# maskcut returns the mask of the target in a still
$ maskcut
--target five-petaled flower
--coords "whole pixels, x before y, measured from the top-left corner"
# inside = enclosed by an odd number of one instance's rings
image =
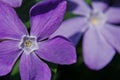
[[[89,68],[96,70],[102,69],[104,67],[110,62],[115,54],[116,49],[119,53],[120,51],[120,27],[114,24],[119,24],[120,22],[120,18],[119,14],[120,12],[120,8],[116,7],[109,7],[107,3],[105,3],[111,1],[109,0],[101,0],[107,2],[101,2],[98,0],[92,1],[91,6],[87,5],[85,2],[85,0],[72,0],[70,1],[78,5],[75,7],[77,8],[73,7],[73,13],[74,13],[78,15],[82,15],[65,21],[61,26],[51,37],[58,35],[61,35],[66,37],[70,39],[75,43],[73,44],[77,44],[79,40],[81,35],[84,33],[83,40],[83,55],[85,63]]]
[[[3,3],[0,3],[0,39],[1,39],[5,40],[1,42],[0,45],[0,76],[2,76],[8,74],[11,70],[15,63],[18,58],[20,57],[20,66],[19,64],[20,70],[21,80],[50,80],[51,74],[51,73],[48,67],[40,58],[41,58],[48,61],[59,64],[64,65],[72,64],[76,62],[76,51],[74,45],[69,41],[65,38],[60,36],[57,36],[51,39],[49,39],[49,37],[58,27],[61,23],[66,9],[66,1],[64,0],[46,0],[39,3],[32,7],[32,8],[30,11],[30,22],[31,24],[30,35],[27,31],[24,25],[17,16],[13,8],[9,7],[10,6]]]

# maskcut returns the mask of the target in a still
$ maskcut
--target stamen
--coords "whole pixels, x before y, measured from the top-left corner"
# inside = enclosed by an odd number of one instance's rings
[[[100,12],[95,12],[93,11],[88,18],[89,21],[91,26],[94,27],[92,26],[97,27],[103,26],[106,21],[106,15],[105,17],[104,13]]]
[[[27,47],[31,47],[32,45],[32,41],[28,40],[25,42],[25,46]]]
[[[92,24],[96,25],[100,23],[99,22],[96,18],[93,18],[90,20]]]

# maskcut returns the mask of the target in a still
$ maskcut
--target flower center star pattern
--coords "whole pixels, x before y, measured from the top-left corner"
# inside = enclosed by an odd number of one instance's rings
[[[37,38],[32,36],[33,37],[29,36],[23,36],[23,37],[20,42],[19,44],[19,48],[22,49],[23,49],[23,51],[27,54],[29,54],[35,50],[38,50],[38,45]]]
[[[76,4],[77,4],[77,6],[71,5],[70,7],[68,3],[68,5],[72,13],[79,15],[75,17],[67,20],[63,22],[61,26],[56,32],[51,35],[51,38],[57,35],[61,35],[68,38],[76,45],[79,41],[81,36],[83,35],[82,45],[83,57],[85,63],[90,69],[99,70],[106,66],[112,59],[114,56],[116,51],[120,53],[120,27],[117,25],[114,24],[120,24],[120,18],[119,14],[120,12],[120,8],[118,7],[109,6],[109,2],[112,0],[92,0],[91,5],[89,5],[84,1],[86,0],[71,0],[71,4],[72,2]]]
[[[30,33],[28,33],[28,32],[24,25],[21,21],[16,14],[16,13],[13,8],[8,5],[4,3],[0,2],[0,39],[4,39],[2,40],[4,41],[0,42],[0,76],[2,76],[6,75],[11,72],[12,69],[17,60],[20,58],[19,70],[20,72],[21,80],[50,80],[51,78],[51,72],[47,64],[44,63],[41,59],[54,63],[62,65],[68,65],[72,64],[76,62],[76,51],[74,45],[67,39],[61,36],[57,36],[53,38],[49,38],[49,36],[55,32],[57,30],[61,23],[64,17],[64,14],[66,10],[66,1],[64,0],[45,0],[36,4],[31,8],[30,13],[30,25],[31,23]]]

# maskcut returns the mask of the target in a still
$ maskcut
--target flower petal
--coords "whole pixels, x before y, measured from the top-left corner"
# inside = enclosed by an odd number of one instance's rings
[[[20,54],[21,50],[18,49],[18,42],[14,41],[2,41],[4,42],[0,42],[0,76],[2,76],[8,74],[11,70],[16,61]]]
[[[95,70],[99,70],[106,66],[112,59],[115,53],[115,51],[111,45],[107,43],[105,39],[98,30],[91,28],[85,33],[83,43],[83,53],[85,64],[90,68]]]
[[[88,27],[85,26],[87,22],[87,20],[83,17],[74,17],[76,18],[72,18],[67,20],[63,22],[61,26],[57,29],[57,31],[53,33],[50,37],[52,37],[52,38],[59,35],[62,36],[63,36],[70,39],[75,45],[77,44],[82,34],[86,29]]]
[[[10,7],[5,4],[0,2],[0,39],[7,39],[5,38],[10,39],[21,39],[22,34],[23,35],[26,35],[27,33],[27,31],[24,25],[17,16],[13,8]]]
[[[103,34],[103,35],[110,44],[120,53],[120,34],[119,36],[120,32],[120,27],[118,26],[107,24],[106,24],[104,28],[102,29],[104,30],[101,30]]]
[[[93,1],[92,4],[93,10],[96,11],[101,11],[99,12],[104,11],[109,7],[107,6],[109,5],[104,2],[97,1]]]
[[[76,62],[76,51],[74,46],[73,45],[72,43],[67,40],[65,39],[67,38],[59,37],[55,37],[55,38],[42,42],[39,43],[39,50],[36,51],[37,54],[42,58],[46,60],[54,63],[60,64],[64,65],[62,64],[72,64]]]
[[[111,7],[111,9],[110,7],[106,13],[107,18],[108,22],[113,23],[120,23],[120,13],[119,15],[120,11],[120,8],[118,7]]]
[[[68,10],[73,12],[74,14],[87,15],[90,13],[91,9],[89,5],[84,1],[86,0],[70,0],[68,3]]]
[[[55,31],[59,26],[61,23],[64,16],[64,15],[66,8],[66,1],[64,0],[47,0],[43,1],[39,3],[32,7],[31,12],[30,10],[31,20],[31,34],[32,36],[36,36],[40,39],[38,40],[48,38],[54,31],[55,33]]]
[[[20,7],[22,3],[22,0],[0,0],[3,2],[8,4],[13,7]]]
[[[39,59],[34,53],[32,53],[29,55],[27,55],[23,53],[23,54],[20,61],[20,68],[21,80],[50,80],[51,76],[51,73],[49,67],[46,65],[48,64],[46,64]]]

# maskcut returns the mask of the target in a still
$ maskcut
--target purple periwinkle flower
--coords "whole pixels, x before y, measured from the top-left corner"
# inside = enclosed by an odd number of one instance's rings
[[[5,3],[13,7],[20,7],[22,3],[23,0],[0,0],[0,2]]]
[[[61,23],[66,9],[66,1],[64,0],[46,0],[39,3],[32,7],[32,8],[30,11],[30,22],[31,24],[30,35],[27,31],[24,25],[17,16],[15,12],[12,8],[7,5],[3,3],[0,3],[0,39],[1,39],[5,40],[1,42],[0,45],[0,76],[2,76],[8,74],[11,70],[15,63],[18,58],[20,57],[20,64],[19,66],[20,70],[21,80],[50,80],[51,74],[49,67],[39,58],[41,58],[47,61],[63,65],[66,64],[64,65],[72,64],[76,62],[76,53],[74,45],[64,37],[57,36],[51,39],[49,39],[49,37],[58,27]]]
[[[115,54],[116,49],[119,53],[120,51],[120,27],[114,24],[119,24],[120,22],[120,17],[119,12],[120,14],[120,8],[116,7],[109,7],[107,3],[96,1],[92,1],[91,7],[85,3],[85,0],[70,0],[73,2],[79,5],[73,10],[73,14],[74,13],[78,15],[82,15],[65,21],[61,26],[51,37],[58,35],[61,35],[66,37],[70,39],[75,43],[73,44],[77,44],[79,40],[81,35],[84,34],[83,39],[83,55],[85,64],[90,68],[95,70],[99,70],[106,66],[112,59]],[[111,0],[107,0],[105,1],[109,1]],[[101,0],[104,1],[106,0]]]

